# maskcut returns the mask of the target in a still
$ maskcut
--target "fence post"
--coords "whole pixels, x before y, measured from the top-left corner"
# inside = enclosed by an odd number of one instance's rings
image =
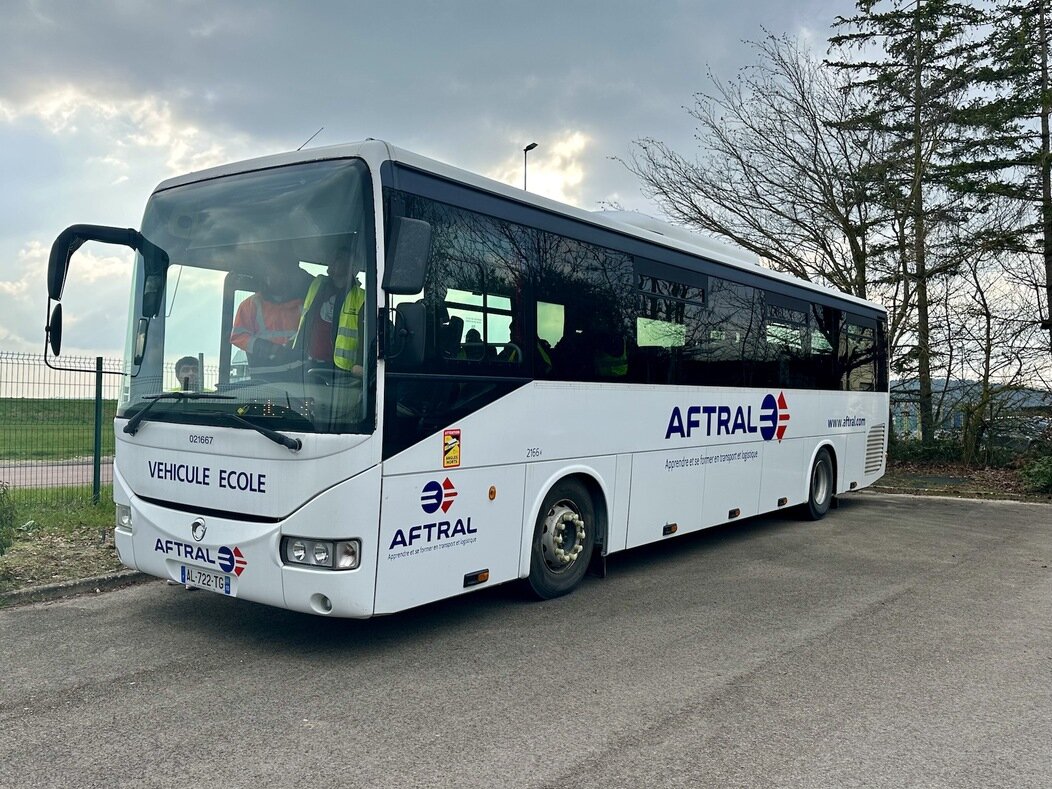
[[[93,458],[93,483],[92,504],[97,505],[100,501],[102,435],[103,409],[102,405],[103,357],[99,356],[96,360],[95,383],[94,437]]]

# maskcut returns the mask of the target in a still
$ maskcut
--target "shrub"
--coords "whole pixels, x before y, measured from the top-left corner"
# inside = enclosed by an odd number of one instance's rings
[[[1045,456],[1034,461],[1023,468],[1021,474],[1028,490],[1037,493],[1052,493],[1052,456]]]
[[[893,461],[923,463],[960,463],[962,458],[962,448],[959,442],[949,437],[941,437],[927,445],[923,444],[918,440],[895,440],[889,444],[889,456]]]
[[[0,556],[4,555],[13,543],[15,534],[15,528],[16,512],[14,503],[9,494],[7,483],[0,482]]]

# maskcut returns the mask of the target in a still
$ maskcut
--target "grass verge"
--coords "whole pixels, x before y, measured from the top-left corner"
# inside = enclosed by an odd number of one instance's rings
[[[46,499],[37,491],[29,489],[13,489],[7,494],[15,509],[14,541],[5,554],[0,557],[0,594],[30,587],[103,575],[122,569],[113,544],[114,506],[110,487],[103,488],[99,505],[91,505],[91,486],[84,488],[48,489]]]
[[[31,460],[60,460],[93,455],[94,437],[94,401],[83,399],[64,399],[0,398],[0,424],[5,425],[5,438],[0,450],[0,460],[26,461]],[[103,402],[102,438],[102,454],[107,457],[113,454],[114,442],[113,421],[116,408],[116,401],[107,400]]]

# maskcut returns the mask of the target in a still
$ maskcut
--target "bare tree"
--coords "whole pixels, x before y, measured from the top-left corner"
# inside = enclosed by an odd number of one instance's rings
[[[709,74],[714,92],[696,94],[696,104],[687,111],[698,121],[697,139],[702,153],[692,162],[661,142],[650,138],[638,140],[626,166],[640,178],[644,193],[655,199],[672,219],[725,238],[761,256],[774,268],[863,297],[869,296],[872,234],[876,223],[869,172],[881,156],[881,138],[871,131],[839,128],[834,124],[853,113],[845,76],[825,66],[787,36],[770,36],[753,45],[759,61],[728,83]]]

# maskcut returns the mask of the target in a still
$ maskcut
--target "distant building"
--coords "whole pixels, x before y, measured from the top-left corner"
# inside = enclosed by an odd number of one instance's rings
[[[1038,436],[1052,424],[1052,391],[1021,387],[1000,389],[995,395],[995,421],[1008,421],[1013,429]],[[936,434],[943,433],[957,434],[963,429],[968,406],[978,401],[981,395],[981,384],[976,381],[937,379],[932,382],[934,406],[936,410],[934,417]],[[920,439],[919,396],[919,385],[916,379],[892,381],[890,386],[891,404],[891,418],[895,433],[901,439]]]

